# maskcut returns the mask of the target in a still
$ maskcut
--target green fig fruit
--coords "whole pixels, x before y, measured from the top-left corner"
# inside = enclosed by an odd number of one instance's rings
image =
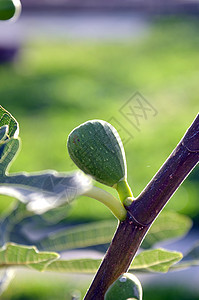
[[[142,287],[140,282],[136,276],[132,274],[128,273],[125,273],[119,277],[108,289],[105,295],[105,300],[125,300],[129,299],[142,300]]]
[[[0,20],[8,20],[14,18],[12,17],[16,18],[18,17],[21,11],[21,4],[20,0],[0,0]]]
[[[109,186],[113,186],[126,177],[126,162],[124,150],[123,145],[118,133],[114,127],[108,123],[104,121],[100,120],[92,120],[84,123],[74,129],[69,135],[67,143],[68,151],[71,158],[78,167],[87,174],[91,175],[94,179],[104,184]]]

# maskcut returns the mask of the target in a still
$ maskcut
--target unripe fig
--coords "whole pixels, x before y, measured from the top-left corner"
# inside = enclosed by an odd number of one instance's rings
[[[69,154],[71,158],[77,166],[87,174],[91,175],[94,179],[104,184],[109,186],[113,186],[126,177],[126,160],[123,145],[118,133],[114,127],[108,123],[104,121],[100,120],[92,120],[84,123],[74,129],[70,134],[68,138],[67,145]]]
[[[105,300],[125,300],[129,299],[142,300],[142,287],[140,282],[136,276],[132,274],[128,273],[125,273],[119,277],[108,289],[105,295]]]
[[[18,17],[21,11],[21,4],[20,0],[0,0],[0,20],[8,20],[14,17]]]

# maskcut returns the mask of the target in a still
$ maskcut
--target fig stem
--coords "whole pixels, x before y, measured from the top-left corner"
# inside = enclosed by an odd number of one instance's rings
[[[90,190],[86,191],[83,195],[93,198],[101,202],[108,207],[115,216],[115,217],[121,221],[125,220],[127,213],[127,212],[122,203],[115,197],[109,193],[100,188],[93,186]]]
[[[118,183],[113,186],[117,191],[119,195],[121,202],[123,203],[126,198],[129,197],[133,198],[133,196],[130,186],[129,186],[127,181],[125,177],[124,179],[120,180]]]

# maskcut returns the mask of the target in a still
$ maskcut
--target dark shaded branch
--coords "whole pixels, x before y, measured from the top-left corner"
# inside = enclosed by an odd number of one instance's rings
[[[149,227],[150,226],[141,226],[135,222],[131,216],[128,213],[126,220],[120,223],[108,251],[105,256],[103,261],[88,292],[84,299],[87,300],[103,300],[105,293],[108,288],[122,273],[126,272],[139,246]]]
[[[97,273],[84,299],[87,300],[102,300],[108,287],[123,273],[127,271],[129,266],[150,226],[167,202],[171,196],[177,189],[189,173],[199,160],[199,115],[198,115],[191,126],[188,130],[183,138],[164,164],[136,200],[127,208],[128,212],[126,220],[120,223],[111,244]]]

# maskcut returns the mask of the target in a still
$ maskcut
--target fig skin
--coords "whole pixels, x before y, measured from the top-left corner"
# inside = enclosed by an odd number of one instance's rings
[[[100,120],[92,120],[84,123],[74,129],[69,135],[67,143],[68,151],[71,158],[78,167],[87,174],[91,175],[95,180],[99,182],[112,187],[125,178],[126,178],[126,160],[123,145],[118,133],[114,127],[110,124],[104,121]]]
[[[124,300],[129,299],[142,300],[142,287],[140,282],[136,276],[132,274],[128,273],[125,273],[119,277],[108,289],[105,295],[105,300]]]

